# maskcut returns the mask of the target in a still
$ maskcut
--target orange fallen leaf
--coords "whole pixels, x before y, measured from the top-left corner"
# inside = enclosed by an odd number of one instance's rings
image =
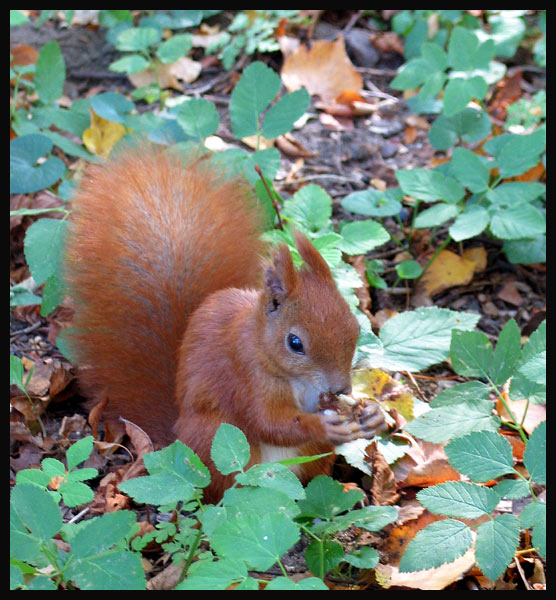
[[[343,37],[339,36],[336,41],[317,40],[310,49],[300,45],[285,61],[281,73],[282,80],[288,91],[294,91],[304,86],[313,95],[318,95],[324,102],[331,102],[347,90],[351,90],[352,93],[359,93],[363,86],[363,78],[356,70],[346,53]]]

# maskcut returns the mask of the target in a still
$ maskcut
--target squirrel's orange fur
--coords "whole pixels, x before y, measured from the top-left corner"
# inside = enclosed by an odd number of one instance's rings
[[[332,444],[362,436],[380,425],[380,417],[372,414],[366,431],[354,423],[340,423],[337,417],[317,413],[319,394],[350,390],[350,369],[358,332],[357,322],[337,290],[326,262],[304,236],[296,234],[296,243],[305,265],[296,271],[286,245],[272,252],[260,241],[260,215],[246,185],[237,178],[226,177],[212,160],[194,158],[186,165],[177,153],[143,145],[90,170],[83,181],[75,199],[66,259],[67,283],[77,305],[71,344],[81,371],[81,380],[88,396],[108,400],[102,416],[111,436],[122,432],[121,416],[144,428],[158,448],[179,439],[191,447],[210,468],[212,481],[204,497],[217,500],[234,479],[217,473],[210,458],[210,447],[217,427],[225,421],[242,429],[251,445],[251,464],[298,454],[312,454],[331,451]],[[330,470],[331,457],[293,468],[304,481]],[[301,341],[302,353],[289,347],[291,334]]]

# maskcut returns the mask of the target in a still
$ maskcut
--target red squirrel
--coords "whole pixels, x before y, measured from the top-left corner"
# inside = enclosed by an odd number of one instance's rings
[[[374,434],[384,426],[383,414],[372,404],[358,420],[343,421],[334,411],[319,411],[319,396],[351,392],[351,365],[359,330],[357,321],[337,289],[327,263],[304,235],[295,233],[296,246],[305,264],[296,270],[289,250],[284,244],[272,250],[260,238],[262,218],[246,183],[240,178],[227,176],[213,160],[195,156],[186,161],[175,151],[142,145],[89,170],[84,177],[74,200],[66,256],[66,281],[76,306],[71,344],[86,395],[107,401],[102,413],[106,431],[114,438],[124,432],[120,416],[134,422],[147,432],[157,448],[179,439],[193,449],[210,469],[212,483],[205,491],[205,500],[217,501],[234,480],[217,472],[210,458],[211,443],[219,424],[229,423],[241,428],[250,443],[252,464],[298,455],[310,455],[332,451],[334,445]],[[292,467],[304,483],[320,473],[330,474],[333,456]]]

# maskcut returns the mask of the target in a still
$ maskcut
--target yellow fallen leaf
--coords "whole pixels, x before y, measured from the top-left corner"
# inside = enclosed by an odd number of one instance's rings
[[[476,267],[476,262],[447,250],[442,250],[435,259],[424,274],[417,285],[415,291],[416,294],[422,294],[431,297],[451,287],[468,284],[472,280]]]
[[[82,138],[85,146],[91,153],[105,158],[109,155],[112,148],[127,132],[126,128],[121,124],[113,121],[109,121],[99,116],[91,108],[91,126],[83,132]]]
[[[462,257],[474,263],[475,266],[474,269],[476,273],[485,269],[487,265],[487,254],[486,249],[482,246],[478,246],[467,249],[463,253]]]

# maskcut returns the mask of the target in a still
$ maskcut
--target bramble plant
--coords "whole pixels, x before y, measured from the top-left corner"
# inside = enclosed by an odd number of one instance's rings
[[[431,409],[408,424],[405,429],[417,438],[436,443],[449,442],[445,448],[449,463],[472,482],[449,482],[425,488],[416,495],[419,500],[430,512],[451,518],[433,523],[418,533],[408,546],[400,564],[400,571],[416,571],[435,567],[454,560],[469,550],[475,536],[475,556],[479,567],[487,577],[495,581],[504,571],[513,558],[518,545],[520,528],[533,527],[533,544],[542,556],[546,556],[546,505],[535,496],[533,484],[546,484],[546,422],[539,424],[528,438],[523,427],[529,402],[542,403],[546,402],[546,323],[542,323],[521,350],[519,329],[513,318],[504,326],[494,350],[482,332],[456,331],[452,333],[450,356],[453,368],[459,375],[478,379],[445,389],[430,403]],[[514,467],[511,444],[497,432],[501,425],[516,430],[526,444],[523,461],[528,473],[524,474]],[[524,498],[530,495],[533,501],[522,512],[519,519],[508,513],[493,518],[491,514],[502,498],[512,499]],[[520,420],[515,416],[501,388],[511,378],[509,397],[527,399],[527,406]],[[492,393],[501,402],[510,418],[506,420],[492,414],[493,404],[488,398]],[[472,526],[451,517],[466,519],[489,518],[483,524]],[[478,485],[494,479],[501,479],[493,488]],[[442,548],[441,552],[427,552],[431,545]]]
[[[202,505],[202,489],[211,481],[208,470],[188,447],[178,441],[159,451],[143,456],[149,475],[120,483],[119,488],[138,502],[156,505],[164,511],[177,511],[177,522],[159,524],[154,532],[137,538],[138,525],[133,514],[124,510],[93,518],[82,523],[63,523],[58,503],[61,497],[67,506],[76,506],[92,500],[92,492],[82,481],[97,476],[94,469],[75,469],[91,454],[92,437],[85,437],[67,450],[67,469],[56,459],[43,459],[41,468],[19,471],[11,502],[11,589],[55,589],[62,584],[87,589],[145,589],[145,577],[138,552],[152,539],[156,539],[177,564],[183,563],[182,580],[175,589],[225,589],[235,583],[238,589],[258,589],[259,583],[247,570],[265,571],[277,563],[284,574],[267,584],[267,589],[327,589],[322,580],[325,574],[344,563],[358,568],[371,568],[379,562],[376,550],[367,547],[348,554],[333,537],[352,525],[376,532],[397,518],[395,507],[368,506],[360,509],[351,508],[364,497],[361,491],[344,492],[340,484],[325,476],[316,477],[306,489],[286,466],[316,458],[304,457],[246,468],[250,455],[248,441],[240,430],[224,423],[216,433],[210,455],[219,471],[225,474],[237,473],[235,483],[217,505]],[[301,530],[313,540],[306,550],[307,565],[317,575],[295,583],[288,578],[280,559],[300,538]],[[69,545],[70,551],[57,549],[52,539],[58,533]],[[54,481],[61,483],[56,493],[45,489]],[[202,540],[209,540],[210,551],[202,550]],[[38,570],[48,566],[49,577]]]

